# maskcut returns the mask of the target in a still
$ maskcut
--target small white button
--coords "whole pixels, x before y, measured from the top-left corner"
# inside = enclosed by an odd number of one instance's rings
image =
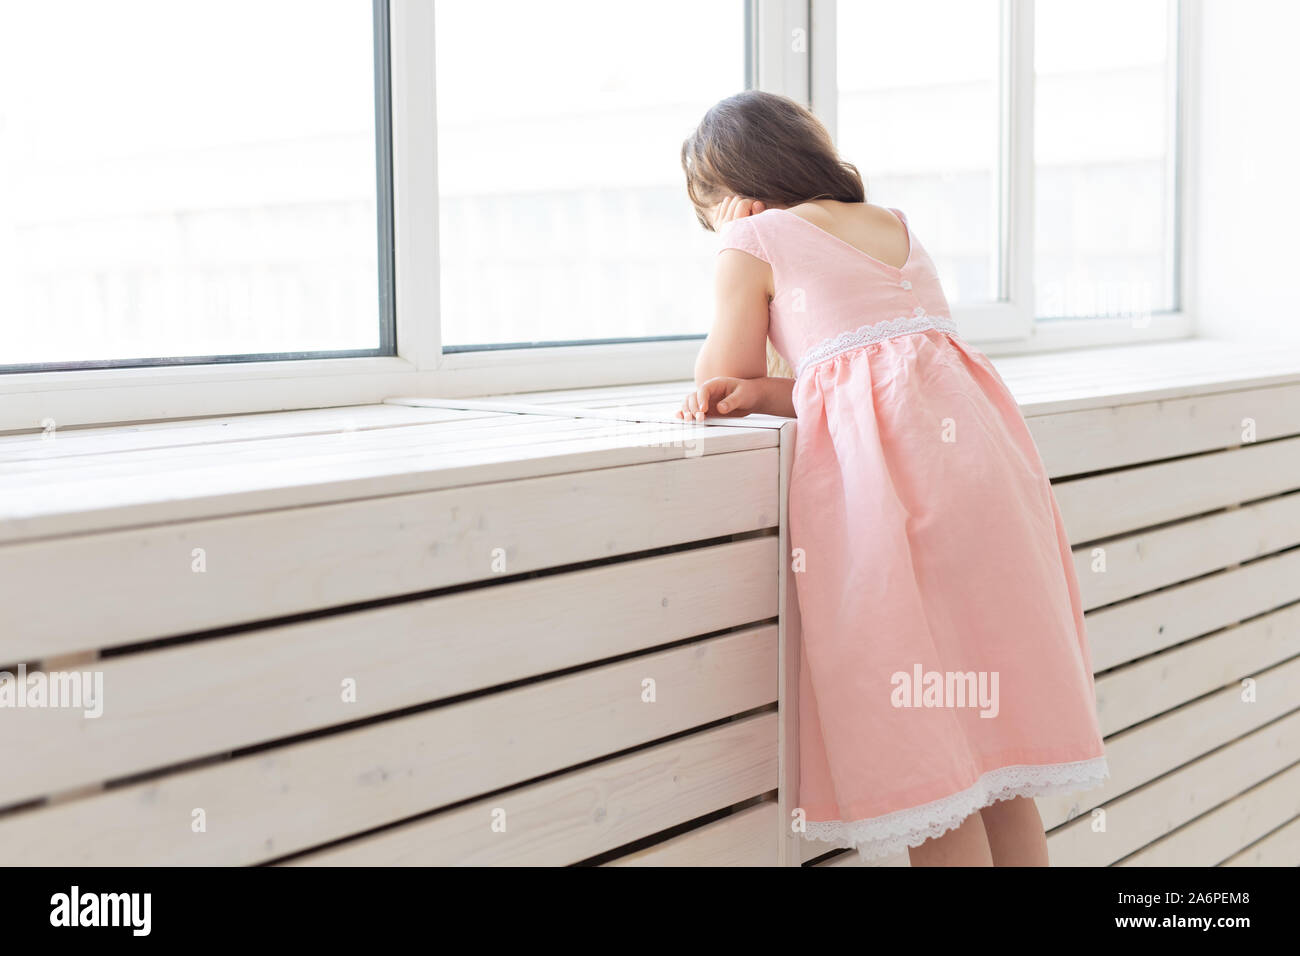
[[[909,280],[903,279],[900,284],[904,290],[912,290],[912,284]]]
[[[925,309],[919,306],[914,309],[914,315],[920,316],[925,314]]]

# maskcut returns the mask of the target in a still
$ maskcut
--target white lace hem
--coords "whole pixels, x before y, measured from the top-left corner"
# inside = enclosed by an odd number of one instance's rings
[[[936,330],[953,336],[958,332],[952,320],[926,314],[909,316],[902,316],[875,324],[862,326],[824,341],[810,349],[800,360],[796,368],[796,378],[809,367],[847,351],[892,338],[929,330]]]
[[[972,813],[995,802],[1020,797],[1030,797],[1090,789],[1101,784],[1109,775],[1105,756],[1078,762],[1047,765],[1022,765],[1003,767],[984,774],[969,788],[936,801],[877,817],[846,822],[836,821],[807,822],[804,837],[810,840],[831,842],[856,848],[864,860],[889,856],[956,828]]]

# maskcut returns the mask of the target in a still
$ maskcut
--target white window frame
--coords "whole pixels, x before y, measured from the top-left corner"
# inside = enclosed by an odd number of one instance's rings
[[[397,356],[19,373],[0,376],[0,432],[46,427],[205,416],[370,403],[401,396],[461,397],[498,393],[689,379],[699,342],[692,340],[443,353],[439,337],[439,286],[434,4],[424,0],[390,0],[396,340]],[[991,354],[1185,337],[1193,332],[1187,309],[1191,268],[1189,181],[1187,159],[1192,99],[1187,50],[1191,50],[1194,4],[1183,1],[1180,17],[1177,137],[1181,312],[1153,317],[1148,327],[1139,329],[1122,319],[1032,321],[1032,131],[1032,0],[1003,0],[1010,56],[1003,56],[1006,89],[1004,135],[1008,228],[1002,262],[1010,301],[956,309],[955,320]],[[810,104],[835,132],[835,0],[750,0],[751,84]]]
[[[1192,73],[1188,63],[1195,39],[1195,3],[1178,0],[1178,14],[1169,37],[1176,102],[1170,131],[1171,189],[1176,190],[1175,215],[1170,234],[1175,256],[1177,309],[1139,319],[1091,317],[1038,320],[1034,311],[1034,0],[1002,0],[1001,119],[1000,271],[1005,298],[997,303],[953,306],[953,317],[965,336],[993,356],[1184,338],[1195,333],[1190,311],[1192,237],[1188,149],[1192,119]],[[805,100],[794,90],[773,89],[809,104],[835,137],[837,117],[836,28],[837,0],[808,0],[812,43],[811,78]],[[802,5],[790,2],[790,17]]]

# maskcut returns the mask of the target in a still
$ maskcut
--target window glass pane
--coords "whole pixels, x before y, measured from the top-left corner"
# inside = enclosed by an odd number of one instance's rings
[[[955,303],[988,302],[999,298],[1000,18],[1000,4],[995,0],[856,0],[837,4],[837,140],[841,153],[865,175],[869,202],[903,209],[936,264],[949,299]]]
[[[0,4],[0,365],[83,362],[377,349],[381,342],[378,285],[373,8],[369,0],[63,0]]]
[[[1036,302],[1039,317],[1140,315],[1175,309],[1175,198],[1171,156],[1174,91],[1171,70],[1171,4],[1165,0],[1039,0],[1035,6]]]
[[[692,334],[708,331],[713,238],[698,225],[686,196],[679,156],[681,143],[713,103],[744,88],[744,5],[740,2],[668,0],[650,5],[600,1],[440,0],[436,5],[442,328],[443,347]]]

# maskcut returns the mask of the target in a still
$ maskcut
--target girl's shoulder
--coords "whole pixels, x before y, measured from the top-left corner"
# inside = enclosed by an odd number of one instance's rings
[[[749,216],[732,220],[724,225],[720,232],[719,252],[729,249],[735,249],[752,255],[772,265],[772,258],[768,250],[772,239],[771,227],[774,223],[773,215],[782,212],[776,209],[767,209],[762,212]]]
[[[730,221],[719,231],[722,238],[721,249],[737,249],[747,252],[771,264],[773,255],[779,250],[788,237],[799,238],[812,220],[793,211],[793,208],[768,208],[759,213]]]

